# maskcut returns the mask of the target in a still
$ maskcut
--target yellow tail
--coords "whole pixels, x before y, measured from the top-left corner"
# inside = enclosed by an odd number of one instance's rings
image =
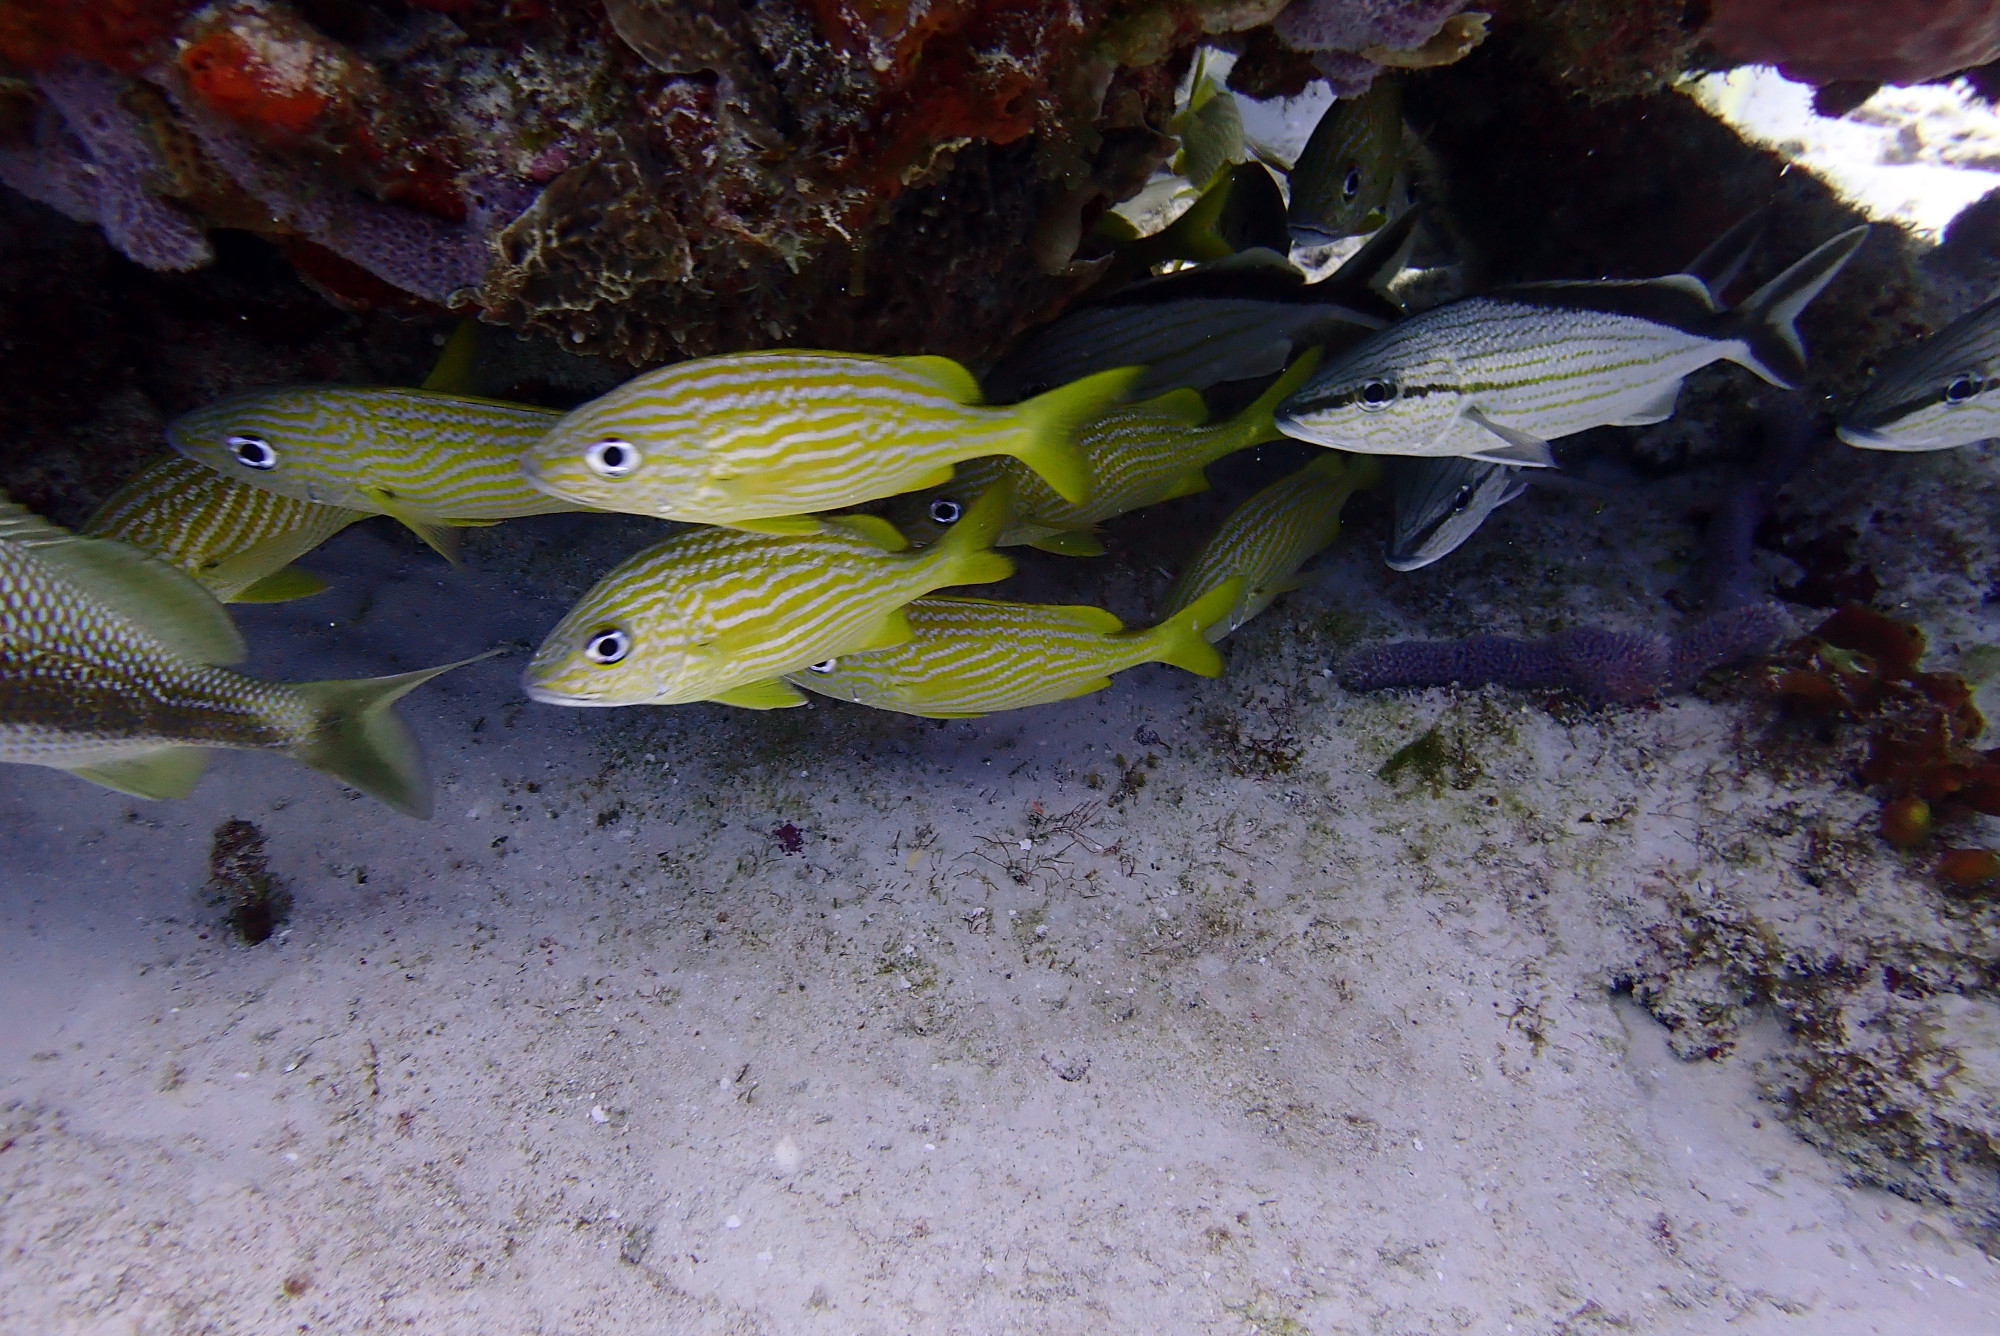
[[[1117,403],[1145,375],[1144,367],[1126,367],[1098,373],[1045,393],[1014,407],[1018,427],[1012,449],[1001,450],[1021,460],[1072,506],[1087,501],[1093,485],[1089,462],[1076,440],[1078,429]]]

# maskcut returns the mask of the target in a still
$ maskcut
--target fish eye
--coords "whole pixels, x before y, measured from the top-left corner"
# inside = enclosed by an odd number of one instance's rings
[[[608,438],[589,446],[584,455],[586,464],[595,472],[604,478],[621,478],[635,471],[641,463],[641,455],[637,448],[627,441],[614,438]]]
[[[1453,499],[1452,514],[1463,513],[1473,501],[1475,494],[1475,488],[1469,484],[1460,488]]]
[[[1971,375],[1960,375],[1952,380],[1943,390],[1943,399],[1946,404],[1961,404],[1974,397],[1979,391],[1981,387],[1978,381]]]
[[[942,497],[933,500],[928,507],[929,518],[935,523],[943,525],[953,524],[962,516],[963,508],[958,502],[950,498]]]
[[[1397,398],[1397,388],[1393,382],[1382,380],[1373,380],[1361,386],[1358,399],[1359,406],[1366,410],[1378,410],[1386,407]]]
[[[620,628],[608,627],[595,632],[586,640],[583,651],[586,658],[600,664],[613,664],[623,659],[630,650],[629,637]]]
[[[1361,175],[1358,167],[1351,167],[1343,181],[1342,194],[1344,201],[1351,201],[1357,197],[1361,187]]]
[[[260,437],[249,435],[234,435],[226,438],[226,444],[235,460],[246,467],[258,471],[268,471],[274,468],[277,462],[277,453],[268,441]]]
[[[820,675],[832,674],[838,666],[839,658],[831,658],[808,665],[808,671]]]

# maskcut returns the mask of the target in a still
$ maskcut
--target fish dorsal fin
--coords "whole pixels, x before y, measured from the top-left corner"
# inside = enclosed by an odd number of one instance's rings
[[[1125,630],[1125,624],[1114,614],[1105,609],[1091,605],[1057,605],[1043,609],[1047,614],[1059,616],[1082,629],[1106,635],[1119,634]]]
[[[165,561],[117,540],[80,537],[0,498],[0,540],[19,542],[36,558],[94,602],[181,657],[202,663],[221,664],[240,662],[248,649],[223,606],[199,582]]]
[[[1151,413],[1171,419],[1179,425],[1193,427],[1203,425],[1208,419],[1209,411],[1201,392],[1193,388],[1181,388],[1134,405]]]
[[[1041,551],[1072,557],[1095,557],[1105,555],[1106,550],[1101,540],[1092,532],[1075,530],[1057,530],[1029,540],[1027,545]]]
[[[1652,280],[1653,283],[1662,287],[1678,289],[1698,298],[1704,302],[1712,309],[1718,309],[1715,296],[1708,283],[1696,275],[1685,273],[1677,273]]]
[[[1469,407],[1463,411],[1466,418],[1499,438],[1505,444],[1474,453],[1470,457],[1490,462],[1528,467],[1554,468],[1555,461],[1548,443],[1543,439],[1494,421],[1476,407]]]
[[[171,747],[137,757],[103,762],[88,766],[68,767],[70,773],[112,790],[151,800],[168,800],[188,797],[204,770],[208,759],[205,749],[191,747]]]
[[[1266,272],[1293,285],[1304,286],[1306,276],[1284,255],[1269,247],[1255,246],[1222,258],[1206,262],[1199,268],[1203,274]]]
[[[960,404],[977,405],[984,403],[984,396],[977,380],[963,365],[949,358],[929,355],[920,355],[894,358],[890,360],[927,380]]]
[[[780,678],[744,684],[713,695],[710,700],[742,708],[761,710],[789,708],[806,704],[805,696]]]
[[[471,395],[474,387],[479,338],[477,316],[468,316],[460,321],[445,343],[430,373],[420,386],[423,390],[452,395]]]
[[[842,515],[829,519],[826,524],[836,525],[887,552],[900,552],[910,548],[909,540],[891,523],[878,515]]]

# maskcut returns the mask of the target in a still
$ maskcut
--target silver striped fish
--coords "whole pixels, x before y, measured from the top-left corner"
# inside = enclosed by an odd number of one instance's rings
[[[1521,496],[1528,488],[1523,469],[1464,457],[1390,457],[1384,462],[1395,509],[1391,535],[1384,549],[1385,564],[1396,571],[1413,571],[1433,563],[1462,545],[1496,508]]]
[[[296,387],[242,392],[175,420],[167,428],[168,441],[183,454],[233,480],[296,499],[396,518],[448,559],[456,560],[455,528],[525,516],[589,508],[536,491],[519,473],[518,456],[551,429],[561,414],[530,406],[419,389],[380,387]]]
[[[354,522],[368,517],[365,512],[296,499],[238,482],[179,454],[168,454],[139,471],[95,512],[83,527],[84,534],[123,541],[160,556],[194,577],[220,601],[272,602],[305,596],[325,588],[323,578],[289,564]]]
[[[312,766],[408,815],[429,815],[430,784],[416,742],[389,708],[396,699],[457,664],[369,680],[280,683],[252,678],[219,665],[240,661],[247,651],[227,612],[205,589],[167,562],[119,541],[74,535],[0,498],[0,761],[58,768],[108,788],[146,798],[180,798],[192,790],[213,748],[277,751]]]
[[[1204,468],[1230,454],[1280,437],[1273,418],[1275,407],[1310,374],[1318,360],[1317,349],[1308,351],[1253,403],[1225,423],[1206,425],[1207,407],[1198,391],[1180,390],[1144,403],[1112,409],[1080,429],[1077,443],[1089,462],[1094,486],[1083,504],[1071,504],[1013,459],[991,457],[966,463],[946,486],[897,500],[887,515],[914,544],[935,542],[963,513],[971,499],[1003,480],[1013,489],[1015,520],[995,541],[995,546],[1025,544],[1067,555],[1101,555],[1104,549],[1090,533],[1101,521],[1209,487]]]
[[[1227,581],[1200,600],[1148,629],[1129,632],[1115,615],[1097,607],[1033,605],[954,596],[919,598],[905,609],[913,637],[902,645],[829,658],[786,676],[789,682],[817,693],[881,709],[934,718],[972,717],[1078,697],[1108,687],[1111,675],[1143,663],[1164,662],[1202,676],[1219,676],[1223,664],[1206,635],[1209,625],[1227,613],[1241,589]]]
[[[1682,377],[1717,360],[1735,361],[1776,386],[1793,387],[1805,376],[1805,354],[1792,322],[1841,269],[1868,233],[1865,224],[1825,242],[1731,310],[1718,310],[1707,283],[1685,273],[1652,280],[1523,284],[1438,307],[1383,330],[1333,358],[1277,414],[1281,430],[1299,439],[1359,453],[1472,457],[1505,464],[1552,466],[1547,440],[1604,425],[1641,425],[1664,420],[1673,413]]]
[[[875,516],[832,517],[814,534],[766,535],[733,528],[701,527],[682,532],[628,559],[597,583],[544,640],[524,674],[524,688],[535,700],[572,706],[665,705],[709,699],[747,708],[784,708],[805,700],[783,677],[827,658],[904,643],[912,634],[903,606],[940,587],[1001,581],[1014,570],[1010,559],[990,550],[990,542],[1009,517],[1004,488],[983,495],[953,532],[935,546],[914,552],[887,521]]]
[[[1079,426],[1120,400],[1142,372],[1137,367],[1108,371],[1011,407],[987,407],[972,375],[950,359],[774,350],[699,359],[651,371],[566,415],[520,459],[524,476],[550,495],[604,509],[777,533],[807,533],[819,528],[810,514],[945,483],[957,462],[991,454],[1018,458],[1065,498],[1080,502],[1090,489],[1088,468],[1073,440]]]
[[[1930,336],[1886,358],[1866,390],[1841,418],[1836,432],[1845,443],[1861,448],[1901,451],[1941,450],[2000,436],[2000,297],[1979,306]]]
[[[1212,591],[1235,579],[1243,583],[1227,614],[1208,627],[1210,640],[1220,640],[1265,609],[1279,594],[1301,586],[1297,570],[1338,536],[1341,511],[1352,492],[1377,485],[1382,475],[1378,461],[1329,453],[1257,492],[1231,514],[1192,559],[1166,598],[1168,607],[1178,610],[1193,606]]]

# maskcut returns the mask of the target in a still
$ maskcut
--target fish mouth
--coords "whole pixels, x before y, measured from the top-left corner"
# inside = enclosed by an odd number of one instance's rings
[[[1384,547],[1384,560],[1388,568],[1400,572],[1407,572],[1422,568],[1440,559],[1446,553],[1440,553],[1433,555],[1421,555],[1409,553],[1399,553],[1392,549]]]
[[[534,680],[532,664],[520,681],[523,692],[533,700],[542,703],[575,707],[606,707],[612,704],[597,693],[582,692],[562,690]]]
[[[1842,424],[1836,428],[1836,436],[1846,444],[1859,448],[1881,450],[1902,450],[1908,448],[1876,430],[1854,425]]]

